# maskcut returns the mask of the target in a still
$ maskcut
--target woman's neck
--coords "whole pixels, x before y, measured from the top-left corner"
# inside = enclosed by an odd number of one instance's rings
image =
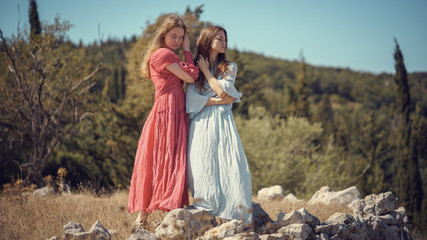
[[[209,62],[211,67],[213,67],[215,64],[217,59],[217,55],[219,54],[215,53],[211,53],[209,57]]]

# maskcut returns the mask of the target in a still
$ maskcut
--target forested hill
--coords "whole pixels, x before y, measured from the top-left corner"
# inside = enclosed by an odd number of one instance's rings
[[[318,104],[323,94],[329,95],[333,97],[333,102],[337,107],[345,104],[361,106],[367,110],[377,110],[390,107],[394,103],[396,98],[394,75],[388,74],[374,74],[363,72],[359,72],[346,68],[337,68],[317,67],[306,64],[305,69],[305,76],[307,83],[307,92],[311,104]],[[298,76],[302,71],[302,62],[280,60],[282,59],[272,58],[254,53],[240,52],[237,59],[239,66],[239,72],[238,79],[236,83],[240,88],[248,102],[261,104],[274,114],[286,115],[284,104],[289,96],[298,84]],[[410,109],[414,109],[417,102],[423,109],[424,117],[427,110],[427,72],[413,73],[408,75],[410,85],[412,105]],[[231,51],[229,55],[235,58],[235,51]],[[313,112],[317,109],[311,109]]]

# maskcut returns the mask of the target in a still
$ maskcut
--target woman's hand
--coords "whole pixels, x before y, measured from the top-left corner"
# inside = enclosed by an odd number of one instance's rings
[[[184,39],[182,43],[182,47],[184,51],[190,51],[190,40],[187,34],[185,34]]]
[[[197,63],[200,70],[204,73],[209,72],[209,62],[206,58],[205,60],[200,54],[199,59]]]

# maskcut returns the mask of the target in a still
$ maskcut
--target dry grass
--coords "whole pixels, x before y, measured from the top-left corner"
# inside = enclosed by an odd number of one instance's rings
[[[81,224],[87,232],[97,219],[102,223],[105,228],[118,230],[119,235],[114,239],[124,239],[131,235],[131,227],[134,217],[126,211],[127,195],[125,192],[120,192],[107,197],[95,197],[88,194],[76,194],[65,196],[58,195],[43,197],[37,197],[30,195],[17,199],[4,196],[0,196],[0,216],[2,216],[0,223],[1,232],[0,239],[46,239],[55,236],[61,239],[63,232],[63,227],[67,222],[72,221]]]
[[[120,234],[112,239],[127,239],[132,233],[132,227],[137,214],[132,214],[128,213],[126,208],[127,202],[127,191],[121,191],[108,196],[97,197],[90,193],[67,195],[57,195],[45,197],[36,197],[31,194],[17,198],[12,198],[4,194],[0,198],[0,214],[1,218],[0,223],[0,239],[45,239],[55,236],[62,239],[63,227],[67,222],[72,221],[81,224],[87,232],[97,219],[108,229],[115,229]],[[253,200],[261,204],[262,208],[268,213],[273,220],[277,220],[278,213],[283,212],[289,212],[300,209],[302,207],[322,221],[326,219],[335,212],[341,212],[350,213],[351,211],[345,207],[325,205],[311,205],[304,203],[285,203],[279,200],[267,201],[269,200],[259,200],[254,197]],[[149,215],[147,223],[144,227],[149,231],[153,232],[167,213],[157,211]]]

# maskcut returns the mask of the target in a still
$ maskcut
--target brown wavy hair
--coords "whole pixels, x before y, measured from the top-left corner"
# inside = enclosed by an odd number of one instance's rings
[[[196,46],[196,56],[194,60],[196,64],[199,59],[201,55],[204,59],[209,58],[211,50],[211,44],[215,37],[218,32],[223,31],[225,35],[226,45],[226,49],[228,45],[228,40],[227,33],[225,29],[219,26],[208,26],[202,30],[197,41]],[[214,73],[214,76],[217,78],[221,73],[222,77],[228,69],[229,63],[226,59],[226,53],[219,53],[216,60],[217,62],[217,68]],[[205,75],[200,70],[198,78],[195,82],[196,87],[199,91],[203,91],[205,89],[204,84]]]
[[[143,58],[142,62],[140,66],[140,72],[142,76],[147,79],[151,78],[150,76],[149,59],[152,53],[156,50],[164,46],[165,44],[164,37],[168,31],[175,27],[180,27],[184,29],[184,35],[187,29],[185,24],[183,20],[179,16],[175,15],[169,15],[163,21],[161,25],[157,30],[153,39],[152,39],[145,52],[142,53]]]

